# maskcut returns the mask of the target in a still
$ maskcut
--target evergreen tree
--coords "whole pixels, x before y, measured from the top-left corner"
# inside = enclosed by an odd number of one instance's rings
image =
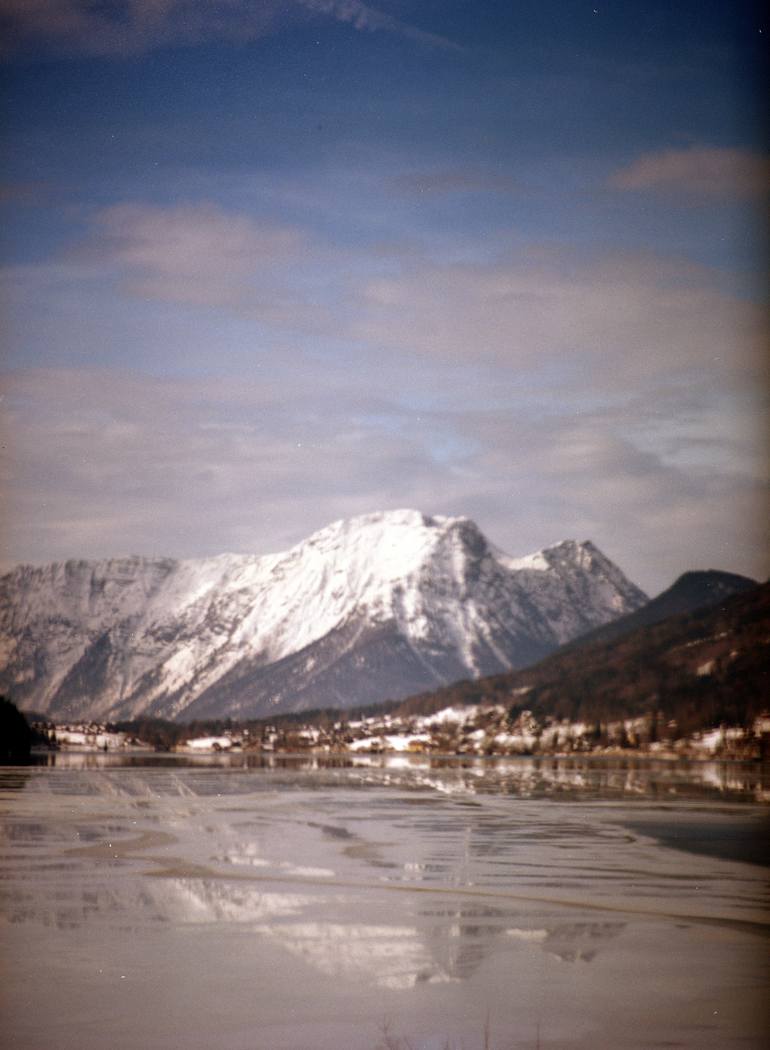
[[[33,734],[31,729],[25,717],[12,702],[4,697],[0,697],[0,763],[24,761],[29,758]]]

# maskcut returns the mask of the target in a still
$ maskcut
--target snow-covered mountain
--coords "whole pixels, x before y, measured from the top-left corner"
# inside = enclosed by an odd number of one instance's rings
[[[197,560],[133,558],[20,567],[0,579],[0,689],[21,707],[47,713],[56,718],[126,718],[145,713],[164,717],[258,717],[281,711],[360,704],[401,697],[462,678],[486,675],[532,663],[564,642],[643,605],[647,597],[589,542],[566,541],[524,558],[510,558],[488,542],[473,522],[465,518],[430,517],[408,510],[367,515],[328,526],[287,552],[267,556],[227,555]]]

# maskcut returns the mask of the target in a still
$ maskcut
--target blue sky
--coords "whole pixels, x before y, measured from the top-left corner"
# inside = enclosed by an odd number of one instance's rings
[[[289,545],[336,518],[393,506],[472,516],[495,543],[518,555],[566,537],[591,538],[651,593],[688,568],[716,567],[766,576],[766,226],[769,161],[762,110],[768,28],[757,5],[737,3],[502,3],[465,0],[262,0],[137,0],[90,4],[82,0],[0,1],[3,98],[3,479],[6,514],[1,563],[140,553],[195,556],[229,550],[263,553]]]

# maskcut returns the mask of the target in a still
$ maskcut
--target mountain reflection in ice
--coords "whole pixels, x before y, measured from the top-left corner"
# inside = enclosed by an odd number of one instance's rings
[[[63,929],[82,927],[98,922],[118,928],[137,928],[148,922],[174,923],[179,925],[253,922],[272,920],[279,917],[298,914],[313,898],[292,894],[261,893],[247,887],[224,886],[201,879],[166,879],[138,886],[118,883],[114,886],[96,886],[66,894],[59,891],[46,894],[25,891],[4,894],[3,909],[5,921],[12,923],[34,922]]]
[[[555,756],[527,758],[403,755],[312,755],[227,753],[195,755],[61,752],[38,756],[38,762],[61,771],[111,772],[117,769],[151,769],[154,775],[165,770],[167,788],[180,794],[216,789],[216,772],[261,771],[263,790],[294,786],[298,777],[314,780],[320,786],[385,786],[416,790],[433,790],[450,794],[509,794],[524,798],[560,797],[569,798],[692,798],[770,801],[770,766],[753,762],[683,761],[656,760],[631,754],[627,757],[583,756]],[[104,776],[103,789],[123,790],[122,781]],[[19,775],[16,771],[0,773],[0,778]]]
[[[686,779],[685,772],[563,766],[410,763],[401,764],[230,766],[166,762],[144,766],[80,768],[70,764],[28,771],[23,783],[0,772],[3,836],[0,863],[0,920],[13,935],[20,1017],[27,981],[47,986],[61,979],[56,960],[66,959],[71,978],[104,972],[104,946],[134,945],[139,957],[152,948],[167,967],[169,953],[215,951],[236,984],[258,972],[266,990],[260,1004],[278,1003],[285,980],[295,981],[308,1004],[357,994],[374,1011],[381,995],[458,1012],[467,998],[483,1019],[491,985],[504,1000],[512,988],[530,996],[544,973],[569,996],[579,992],[587,1003],[621,979],[627,987],[659,969],[678,998],[705,961],[694,949],[707,929],[705,944],[740,946],[768,931],[766,871],[755,865],[663,847],[655,837],[663,823],[674,839],[693,835],[693,826],[712,838],[767,826],[757,805],[703,806],[701,770],[687,800],[662,789]],[[559,787],[547,798],[522,786],[544,783],[547,773]],[[202,971],[200,993],[186,1010],[206,1010],[207,979]],[[373,1047],[377,1039],[351,1043],[336,1034],[325,1045]],[[677,951],[655,949],[653,933],[673,939]],[[245,1046],[277,1046],[272,1037],[243,1042]],[[285,1046],[322,1045],[293,1038],[287,1030]],[[31,1035],[24,1047],[57,1044]],[[655,962],[636,961],[640,944]],[[173,970],[162,969],[158,981],[173,981]],[[598,785],[613,782],[606,798]]]
[[[338,924],[314,922],[262,927],[257,931],[317,968],[325,975],[347,981],[375,983],[385,988],[408,989],[420,982],[434,982],[452,979],[431,956],[415,927],[381,926],[365,924]]]
[[[545,950],[566,961],[592,960],[605,938],[618,935],[626,923],[610,922],[557,923],[549,929],[521,929],[509,926],[510,916],[507,910],[474,906],[420,909],[412,913],[414,925],[322,920],[317,916],[319,900],[312,894],[266,892],[244,884],[205,878],[172,878],[143,881],[137,886],[130,880],[111,886],[99,885],[65,894],[59,890],[41,894],[29,890],[3,895],[4,921],[14,924],[33,922],[63,930],[103,923],[116,929],[136,930],[146,923],[169,923],[179,926],[232,924],[247,927],[248,931],[297,956],[328,976],[355,982],[368,982],[384,987],[406,989],[420,982],[457,981],[470,977],[490,951],[524,947]],[[323,906],[341,917],[345,911],[360,913],[363,903],[353,895],[338,894],[326,899]]]

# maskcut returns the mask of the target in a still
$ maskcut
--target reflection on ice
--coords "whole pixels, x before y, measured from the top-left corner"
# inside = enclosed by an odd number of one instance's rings
[[[768,929],[766,872],[739,844],[767,826],[762,808],[721,795],[718,807],[703,802],[723,790],[724,776],[712,783],[714,769],[648,768],[523,760],[439,762],[401,757],[395,765],[376,756],[356,765],[318,762],[305,770],[283,761],[252,766],[174,762],[138,767],[31,769],[23,785],[0,778],[4,846],[0,860],[0,921],[14,944],[15,1018],[25,1017],[29,981],[48,992],[64,979],[84,989],[76,1010],[61,996],[50,1017],[68,1016],[72,1032],[96,1002],[107,1022],[117,1008],[134,1024],[135,1002],[123,1008],[126,981],[108,1003],[101,997],[105,954],[121,956],[119,974],[139,975],[152,952],[163,1009],[167,984],[183,1001],[162,1044],[146,1025],[140,1040],[109,1044],[128,1048],[226,1045],[241,1050],[262,1046],[372,1049],[372,1031],[387,1001],[393,1017],[435,1015],[419,1045],[441,1046],[471,1009],[477,1037],[488,1005],[507,1017],[504,1046],[530,1046],[542,1004],[552,1040],[541,1045],[588,1048],[610,1016],[625,1033],[628,1008],[648,1018],[651,1003],[668,1002],[658,1042],[677,1032],[684,1003],[692,1003],[690,1050],[759,1045],[702,1027],[699,1003],[720,1010],[719,1025],[731,1003],[712,1006],[725,981],[721,950],[731,952],[731,1002],[737,1002],[733,1031],[751,1030],[747,1002],[767,968],[751,962]],[[253,1029],[236,1038],[181,1040],[207,1023],[213,1009],[234,1018],[254,1003]],[[309,1033],[321,1012],[330,1025],[358,1010],[362,1036],[354,1041],[331,1029],[323,1045],[290,1030],[294,1012]],[[557,989],[552,998],[531,1005],[543,973]],[[271,1010],[274,1025],[285,1025],[283,1043],[259,1028]],[[51,1028],[46,1039],[32,1032],[23,1050],[58,1044]],[[603,1044],[640,1049],[648,1044],[622,1039]],[[604,1012],[598,1022],[591,1012],[601,998]],[[87,1050],[102,1050],[97,1032]],[[585,1022],[573,1041],[577,1013]],[[131,948],[134,970],[121,960]]]
[[[272,862],[259,855],[259,847],[251,842],[246,842],[241,846],[226,851],[220,856],[215,856],[214,860],[224,864],[238,866],[255,867],[265,869],[273,868],[288,875],[309,878],[309,879],[330,877],[335,874],[333,869],[294,864],[285,860]]]
[[[62,752],[38,756],[40,762],[61,772],[102,774],[89,790],[110,794],[153,792],[193,796],[223,789],[238,792],[244,787],[226,775],[235,770],[260,772],[259,790],[284,789],[295,785],[298,777],[322,787],[393,787],[408,790],[430,790],[452,795],[502,794],[528,798],[656,798],[662,800],[693,798],[767,801],[770,797],[770,765],[751,762],[675,761],[634,756],[489,757],[403,755],[293,755],[283,754],[123,755],[119,753],[89,754]],[[153,771],[149,776],[126,785],[122,777],[109,775],[114,771],[127,768]],[[81,789],[82,780],[58,785],[61,790]],[[5,777],[12,776],[17,787],[19,772],[0,773],[0,789]]]
[[[374,984],[390,989],[407,989],[424,982],[433,983],[455,979],[432,958],[428,948],[422,941],[416,928],[405,926],[382,926],[346,923],[309,922],[271,925],[256,927],[259,933],[328,976],[349,982]]]
[[[513,939],[526,945],[537,944],[549,953],[566,962],[589,962],[595,959],[603,941],[617,937],[628,925],[624,922],[578,922],[558,925],[551,930],[545,929],[527,929],[513,928],[506,930],[506,934]]]
[[[263,923],[298,915],[303,909],[315,904],[314,896],[262,891],[247,885],[204,879],[147,879],[140,883],[120,882],[112,886],[97,884],[62,894],[51,886],[47,892],[16,889],[3,895],[3,919],[12,923],[34,923],[68,930],[97,923],[121,927],[128,925],[137,930],[147,923],[163,922],[176,925],[241,924]]]
[[[503,940],[511,916],[504,910],[470,904],[453,908],[429,908],[424,913],[429,922],[426,929],[425,939],[433,957],[444,973],[456,981],[470,978],[485,958],[504,947]]]
[[[589,962],[594,960],[603,943],[618,936],[628,925],[624,922],[579,922],[560,925],[548,932],[542,943],[544,949],[564,961],[571,962]]]
[[[159,881],[150,898],[156,911],[164,920],[185,924],[251,923],[271,921],[299,913],[312,902],[312,898],[297,894],[259,892],[248,886],[223,884],[217,880],[181,878]]]
[[[177,925],[264,922],[299,914],[303,909],[315,903],[314,896],[286,893],[262,892],[248,886],[194,878],[169,878],[136,882],[118,882],[114,885],[99,884],[66,892],[57,891],[54,887],[5,891],[2,896],[3,920],[15,924],[32,923],[64,929],[72,929],[100,923],[118,927],[140,928],[147,923],[163,922]]]

